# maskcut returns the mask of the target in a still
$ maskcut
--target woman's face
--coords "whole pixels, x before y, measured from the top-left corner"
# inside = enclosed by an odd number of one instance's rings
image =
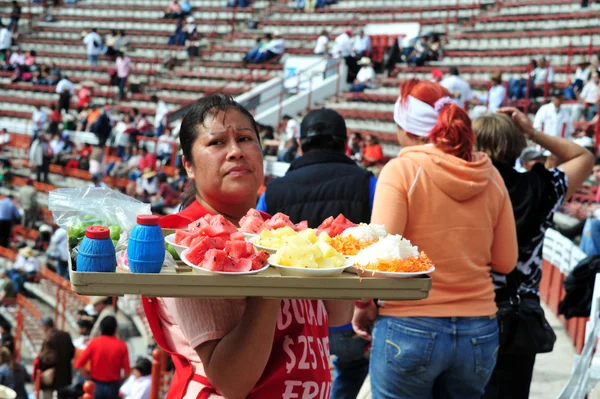
[[[197,127],[199,133],[192,147],[192,158],[191,162],[184,157],[184,164],[189,178],[195,181],[198,195],[209,203],[232,203],[247,202],[249,197],[256,198],[257,192],[264,179],[262,151],[253,125],[250,119],[235,109],[231,109],[227,111],[219,111],[207,117],[204,124]]]

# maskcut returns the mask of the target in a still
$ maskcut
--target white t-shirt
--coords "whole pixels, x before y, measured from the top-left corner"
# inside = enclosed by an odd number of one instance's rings
[[[160,124],[164,123],[164,119],[168,113],[169,111],[167,104],[162,100],[158,100],[156,108],[155,120],[154,123],[156,127]]]
[[[574,77],[576,81],[578,79],[586,83],[589,79],[591,70],[589,66],[584,69],[583,70],[580,66],[576,71]]]
[[[55,155],[61,153],[65,146],[65,144],[62,140],[55,138],[50,141],[50,148],[51,146],[53,152]]]
[[[551,67],[547,68],[545,68],[537,67],[532,73],[534,76],[534,85],[540,85],[545,84],[546,80],[546,74],[548,75],[547,82],[549,83],[553,83],[554,79],[554,72],[552,68]]]
[[[34,257],[30,257],[26,258],[20,254],[19,254],[13,265],[13,269],[17,270],[21,270],[26,273],[31,273],[36,272],[36,273],[40,271],[40,265],[38,260]],[[66,241],[65,244],[66,246]]]
[[[175,143],[176,139],[172,136],[169,136],[165,134],[159,137],[157,152],[159,154],[172,154],[174,146],[168,143]]]
[[[56,87],[56,93],[61,93],[66,90],[70,91],[71,94],[75,93],[74,92],[74,87],[72,83],[72,82],[67,79],[61,79],[58,83]]]
[[[472,101],[473,97],[472,91],[470,85],[464,80],[458,76],[454,75],[451,75],[442,80],[440,84],[447,89],[453,94],[453,100],[459,107],[464,107],[465,102],[469,102]]]
[[[101,47],[102,49],[102,39],[99,34],[94,32],[90,32],[84,37],[83,41],[87,48],[87,55],[100,55],[102,52]]]
[[[265,50],[268,50],[278,55],[284,53],[285,49],[285,40],[281,38],[279,39],[274,39],[268,42],[266,46],[265,45]]]
[[[370,66],[363,66],[359,71],[356,78],[360,83],[366,83],[369,88],[373,88],[375,81],[375,73],[374,69]]]
[[[0,31],[0,50],[5,50],[10,48],[12,44],[12,33],[5,27],[3,27]]]
[[[598,84],[592,81],[588,81],[585,85],[582,90],[580,96],[582,101],[586,103],[592,104],[596,104],[598,101],[598,97],[599,93]]]
[[[351,55],[354,42],[350,36],[345,33],[341,33],[343,34],[338,35],[334,41],[332,52],[333,56],[342,58],[347,57]]]
[[[369,37],[365,35],[363,36],[356,36],[354,39],[353,47],[353,51],[358,54],[361,54],[371,49],[371,41]]]
[[[129,134],[125,134],[124,132],[129,128],[128,124],[122,121],[119,121],[116,125],[114,129],[115,137],[115,143],[116,145],[126,147],[129,143]]]
[[[47,119],[47,115],[43,110],[39,109],[39,110],[34,111],[32,115],[32,120],[34,124],[34,128],[38,130],[39,130],[43,129],[45,122],[46,124]]]
[[[294,119],[290,119],[287,123],[286,126],[286,141],[292,140],[292,139],[296,138],[296,139],[300,138],[300,124],[296,121]]]
[[[329,41],[328,37],[323,35],[317,38],[316,44],[314,49],[314,53],[317,54],[323,54],[327,53],[327,49]]]
[[[568,110],[562,107],[558,111],[552,102],[540,107],[535,116],[533,124],[534,128],[547,134],[556,137],[562,137],[564,128],[564,137],[568,138],[574,133],[574,127]]]
[[[144,376],[137,378],[132,375],[126,381],[121,388],[120,391],[123,395],[123,399],[150,399],[151,383],[151,376]]]

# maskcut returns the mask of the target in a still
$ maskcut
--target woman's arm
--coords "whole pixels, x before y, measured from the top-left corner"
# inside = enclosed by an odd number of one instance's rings
[[[504,191],[504,199],[501,211],[493,233],[493,241],[491,251],[491,267],[493,271],[504,274],[510,273],[516,266],[518,258],[518,248],[516,227],[515,222],[512,205],[507,191]]]
[[[525,115],[514,108],[502,108],[500,111],[508,114],[528,138],[551,152],[564,162],[559,166],[567,176],[568,189],[565,200],[571,197],[590,175],[592,171],[594,163],[594,157],[588,150],[566,139],[547,135],[536,130],[530,125],[529,121]]]
[[[221,339],[206,342],[195,348],[202,362],[207,377],[215,389],[223,396],[228,399],[241,399],[246,398],[263,373],[271,353],[277,319],[280,308],[280,300],[276,300],[250,297],[247,301],[247,305],[240,321],[235,328]]]
[[[328,318],[328,325],[331,327],[337,327],[346,325],[351,323],[353,314],[354,308],[353,302],[348,300],[331,300],[327,301],[323,301],[327,310]]]

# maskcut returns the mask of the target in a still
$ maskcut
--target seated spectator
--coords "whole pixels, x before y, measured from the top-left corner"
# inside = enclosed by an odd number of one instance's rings
[[[117,178],[127,177],[130,173],[138,170],[139,164],[141,159],[141,155],[139,154],[138,147],[134,146],[127,146],[125,149],[124,154],[121,161],[116,162],[114,166],[108,172],[110,176],[119,177]]]
[[[191,14],[192,10],[192,6],[189,0],[182,0],[180,4],[181,11],[180,13],[180,17],[187,16]]]
[[[115,52],[116,51],[127,51],[127,46],[128,48],[129,42],[125,30],[119,30],[119,35],[114,45]]]
[[[539,61],[532,60],[531,62],[532,70],[529,76],[530,86],[529,97],[532,98],[544,96],[546,85],[550,88],[554,81],[554,70],[550,67],[546,57],[540,57]],[[509,82],[509,96],[513,99],[520,99],[527,98],[527,79],[511,79]]]
[[[361,133],[355,132],[351,135],[346,152],[346,155],[352,159],[358,162],[362,162],[362,153],[364,144],[362,138]]]
[[[357,75],[353,85],[349,89],[350,92],[363,92],[367,88],[374,88],[375,82],[375,72],[371,64],[371,58],[363,57],[358,63],[361,67]]]
[[[139,151],[139,161],[137,166],[135,170],[131,170],[129,174],[129,180],[135,180],[141,177],[143,171],[154,171],[156,168],[156,159],[154,154],[148,152],[147,148],[142,145]]]
[[[443,56],[443,48],[441,39],[439,34],[433,32],[428,38],[428,61],[434,61],[441,60]]]
[[[142,113],[143,114],[140,114],[138,119],[135,125],[135,128],[138,134],[143,136],[152,137],[154,134],[154,127],[149,121],[146,114]]]
[[[5,186],[10,182],[12,175],[11,176],[10,164],[10,160],[6,159],[0,159],[0,187],[4,187]]]
[[[574,132],[574,127],[569,110],[562,106],[564,99],[561,91],[555,95],[551,97],[551,101],[547,104],[541,106],[535,116],[533,125],[535,129],[551,136],[557,137],[570,138]]]
[[[278,145],[275,139],[274,130],[272,126],[265,125],[261,125],[259,133],[263,147],[263,154],[266,155],[276,156],[278,151]]]
[[[178,194],[167,181],[167,175],[161,172],[157,177],[159,186],[158,191],[156,194],[150,197],[151,209],[152,213],[162,213],[165,207],[172,207],[176,205],[179,201],[179,196]]]
[[[186,51],[189,58],[198,57],[200,54],[200,41],[201,37],[194,22],[195,21],[193,17],[188,17],[188,24],[185,28],[187,35],[185,43]]]
[[[88,107],[92,100],[92,95],[93,95],[91,82],[86,81],[81,83],[81,87],[77,93],[78,101],[78,112],[80,112],[84,109]]]
[[[430,51],[428,43],[428,37],[424,36],[419,38],[414,45],[410,54],[407,58],[407,64],[417,66],[424,66],[425,62],[429,57],[429,51]]]
[[[115,48],[115,46],[119,37],[117,31],[113,29],[105,36],[105,49],[104,54],[110,57],[114,57],[115,56],[117,51]]]
[[[131,370],[131,375],[121,387],[119,393],[121,398],[126,399],[150,399],[150,395],[152,383],[151,379],[152,363],[148,359],[139,357],[136,361]]]
[[[173,0],[166,9],[165,12],[164,17],[167,18],[178,18],[181,14],[182,9],[178,1],[179,0]]]
[[[17,362],[8,348],[4,347],[0,350],[0,384],[13,390],[16,394],[15,399],[28,399],[28,395],[24,385],[27,383],[31,383],[32,381],[31,377],[28,373],[23,365]]]
[[[589,122],[595,117],[598,112],[598,100],[600,96],[600,79],[597,71],[591,71],[589,80],[585,84],[580,92],[575,86],[574,90],[574,94],[581,105],[574,109],[573,121],[577,121],[580,119],[582,112],[585,116],[585,120]]]
[[[370,167],[380,165],[385,161],[385,157],[381,146],[379,143],[378,139],[371,135],[367,135],[365,138],[365,142],[362,153],[362,165]]]
[[[260,44],[260,48],[251,50],[244,58],[244,63],[265,63],[281,55],[285,52],[285,40],[281,38],[278,32],[274,32],[273,34],[265,34],[265,43]]]
[[[156,171],[147,168],[141,176],[141,177],[136,180],[136,198],[144,202],[150,202],[151,198],[156,195],[159,191],[159,184]]]
[[[37,277],[40,270],[40,263],[31,247],[25,246],[27,247],[20,249],[12,268],[7,270],[7,274],[13,283],[16,292],[18,293],[22,292],[25,282],[34,281]]]
[[[88,344],[91,339],[91,330],[93,326],[93,319],[89,317],[83,317],[76,321],[79,329],[79,336],[73,340],[73,346],[77,349],[81,350],[85,350]],[[88,314],[84,310],[83,313]]]
[[[32,73],[35,69],[36,52],[32,50],[27,52],[22,63],[17,64],[15,68],[14,67],[14,72],[11,78],[11,82],[13,83],[21,81],[31,81],[33,77],[33,73]]]
[[[115,140],[114,142],[117,147],[117,157],[122,158],[125,153],[125,148],[130,145],[130,135],[135,129],[132,123],[131,117],[127,114],[119,121],[118,121],[113,130]]]
[[[20,50],[22,49],[18,48],[12,52],[8,62],[9,64],[7,68],[7,70],[13,71],[19,67],[20,66],[25,64],[25,54]]]
[[[486,112],[495,112],[503,106],[506,96],[506,90],[502,82],[502,75],[499,71],[491,74],[490,78],[491,82],[491,87],[486,95],[477,97],[473,97],[473,103],[480,105],[474,106],[470,116],[474,118]]]
[[[576,92],[581,92],[584,86],[589,79],[592,71],[591,64],[590,62],[583,58],[582,58],[573,64],[578,65],[572,81],[567,88],[566,86],[563,94],[566,99],[573,100],[577,100]]]
[[[157,157],[160,162],[164,165],[168,165],[171,163],[171,159],[172,155],[176,149],[176,140],[173,136],[171,130],[168,127],[164,129],[163,135],[159,136],[158,140],[157,149]]]
[[[319,55],[327,55],[328,53],[328,49],[329,39],[327,30],[322,30],[319,37],[317,38],[314,50],[314,54]]]

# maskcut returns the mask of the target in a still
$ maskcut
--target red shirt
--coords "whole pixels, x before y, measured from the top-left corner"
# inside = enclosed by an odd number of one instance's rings
[[[154,170],[156,169],[156,157],[153,155],[155,154],[147,153],[145,156],[140,159],[139,166],[140,171],[144,172],[147,168]]]
[[[91,367],[90,376],[93,380],[103,382],[111,382],[120,381],[129,375],[130,371],[128,350],[126,344],[117,337],[107,336],[104,335],[91,340],[85,350],[77,360],[75,364],[76,369],[85,367],[87,362],[91,359]],[[123,369],[123,374],[120,373]]]
[[[281,309],[277,324],[270,356],[263,374],[246,399],[289,398],[300,398],[329,399],[331,387],[331,375],[329,367],[329,345],[327,312],[323,302],[319,300],[303,300],[283,299],[281,303]],[[187,386],[193,374],[191,367],[179,354],[174,354],[170,349],[156,311],[153,307],[157,302],[144,298],[144,308],[152,331],[157,343],[173,356],[176,373],[166,399],[179,399],[186,395]],[[191,205],[178,214],[162,217],[160,225],[164,228],[181,228],[209,213],[195,200]],[[214,392],[205,376],[195,380],[207,387],[196,396],[199,399],[205,399]],[[269,215],[261,212],[262,216],[268,220]]]

